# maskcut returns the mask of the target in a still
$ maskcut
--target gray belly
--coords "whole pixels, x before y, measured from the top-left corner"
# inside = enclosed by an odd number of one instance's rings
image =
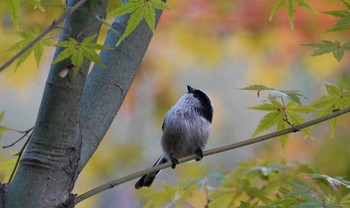
[[[181,119],[173,121],[173,123],[168,123],[163,130],[163,135],[161,140],[161,144],[165,155],[169,158],[171,153],[175,158],[179,158],[196,153],[197,149],[199,148],[203,150],[205,147],[208,140],[209,135],[211,126],[211,124],[203,118],[198,117],[195,119]]]

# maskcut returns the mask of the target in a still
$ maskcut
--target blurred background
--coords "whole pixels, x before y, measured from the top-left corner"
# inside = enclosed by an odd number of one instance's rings
[[[207,149],[237,142],[250,138],[265,113],[246,108],[261,104],[262,100],[252,91],[243,91],[238,89],[254,84],[262,84],[273,88],[287,90],[298,90],[309,99],[301,100],[304,105],[310,104],[325,93],[323,82],[337,84],[340,79],[346,79],[349,75],[349,57],[347,53],[339,63],[331,54],[313,57],[310,56],[312,49],[301,44],[317,42],[324,39],[330,40],[349,41],[349,32],[324,34],[328,27],[334,23],[332,17],[297,7],[295,17],[295,27],[292,31],[284,8],[269,22],[269,16],[275,2],[271,0],[223,0],[219,1],[201,0],[190,1],[168,1],[170,11],[164,12],[139,71],[119,112],[106,136],[91,160],[81,174],[76,185],[74,192],[80,194],[109,181],[135,172],[150,167],[162,153],[160,145],[161,127],[165,113],[185,91],[188,84],[204,91],[211,97],[214,107],[213,128]],[[205,176],[214,171],[225,172],[234,169],[237,163],[253,159],[259,161],[298,161],[319,169],[321,173],[350,179],[350,154],[347,147],[350,140],[348,124],[350,116],[342,116],[338,121],[335,139],[331,139],[329,126],[326,122],[313,130],[314,140],[306,139],[301,133],[291,134],[284,154],[278,139],[277,139],[206,157],[200,162],[191,162],[178,166],[175,170],[166,169],[158,176],[152,188],[160,189],[163,183],[176,184]],[[44,57],[38,68],[33,56],[15,71],[15,63],[0,74],[0,111],[6,111],[1,125],[25,131],[34,125],[46,79],[54,51],[53,47],[44,51]],[[120,186],[106,191],[81,203],[76,207],[141,207],[145,202],[144,195],[148,189],[134,190],[134,180]],[[62,1],[43,1],[46,11],[51,13],[50,18],[45,14],[24,6],[21,12],[20,24],[23,29],[32,29],[35,22],[44,28],[63,12],[58,6]],[[15,34],[10,20],[5,17],[1,31],[0,42],[1,48],[0,65],[14,54],[5,50],[21,38]],[[328,0],[320,1],[310,0],[309,2],[317,11],[326,11],[344,8],[340,1]],[[9,149],[0,149],[0,163],[8,161],[11,157],[11,152],[19,151],[23,142]],[[0,145],[7,145],[22,135],[14,132],[5,132]],[[9,169],[0,170],[1,179],[8,173]],[[103,43],[103,38],[107,29],[104,27],[99,42]],[[312,119],[314,115],[305,119]]]

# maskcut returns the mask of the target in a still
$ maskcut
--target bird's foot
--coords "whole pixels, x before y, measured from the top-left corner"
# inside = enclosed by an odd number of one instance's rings
[[[200,157],[196,158],[196,161],[200,161],[203,157],[203,152],[201,148],[199,148],[196,150],[196,154]]]
[[[180,163],[179,162],[173,155],[174,154],[170,154],[170,159],[172,163],[172,167],[171,165],[172,169],[175,169],[176,165]]]

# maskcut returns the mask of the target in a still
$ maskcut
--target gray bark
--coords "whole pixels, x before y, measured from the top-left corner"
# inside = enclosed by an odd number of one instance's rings
[[[71,61],[67,59],[51,66],[34,130],[26,151],[22,159],[14,179],[7,187],[6,200],[6,207],[16,208],[17,207],[37,208],[42,207],[56,207],[69,201],[74,184],[77,177],[77,169],[80,156],[81,144],[82,139],[77,120],[78,110],[81,95],[90,61],[85,60],[76,79],[72,79],[72,73],[62,79],[58,74],[61,70],[71,65]],[[101,0],[95,6],[92,1],[88,1],[79,9],[66,19],[60,37],[60,41],[67,39],[69,37],[75,37],[79,41],[90,35],[99,33],[101,22],[96,19],[94,15],[97,14],[104,18],[107,0]],[[73,0],[68,2],[69,6],[74,5],[78,0]],[[62,49],[63,48],[57,48],[55,58]]]
[[[116,115],[126,95],[144,56],[153,34],[147,25],[144,19],[131,35],[122,42],[113,51],[102,51],[100,57],[106,66],[106,70],[95,64],[86,81],[82,98],[80,104],[78,118],[82,131],[83,140],[82,145],[81,158],[79,162],[79,170],[82,170],[99,145]],[[104,46],[112,47],[118,42],[119,38],[123,33],[128,20],[128,16],[122,16],[115,19],[112,26],[119,34],[112,31],[108,32]],[[156,11],[156,25],[161,15],[161,11]]]
[[[5,203],[8,208],[24,207],[28,208],[53,207],[71,207],[74,197],[71,193],[78,175],[97,148],[103,138],[120,107],[132,82],[146,51],[152,35],[146,24],[143,20],[133,33],[113,50],[101,52],[100,56],[107,69],[102,69],[96,64],[89,75],[87,75],[90,62],[85,60],[76,79],[72,78],[72,72],[65,78],[59,77],[58,73],[71,64],[70,60],[65,60],[51,66],[34,130],[26,151],[22,159],[17,172],[13,181],[0,189],[0,208]],[[106,10],[107,0],[101,0],[95,5],[95,1],[91,0],[86,3],[66,20],[62,31],[60,41],[73,37],[81,40],[90,35],[99,33],[101,23],[94,15],[104,18]],[[117,17],[112,26],[119,34],[109,31],[105,42],[106,46],[114,47],[124,31],[127,24],[128,16]],[[68,4],[73,5],[79,0],[71,0]],[[57,48],[55,57],[63,49]],[[158,10],[157,15],[157,22],[161,14]]]

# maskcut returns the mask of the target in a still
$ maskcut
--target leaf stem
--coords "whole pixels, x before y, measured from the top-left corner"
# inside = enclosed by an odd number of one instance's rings
[[[299,131],[299,129],[295,128],[295,125],[289,121],[288,117],[287,112],[286,106],[284,101],[283,96],[280,96],[283,108],[282,106],[282,108],[284,116],[284,120],[290,127],[294,128],[295,132]]]

